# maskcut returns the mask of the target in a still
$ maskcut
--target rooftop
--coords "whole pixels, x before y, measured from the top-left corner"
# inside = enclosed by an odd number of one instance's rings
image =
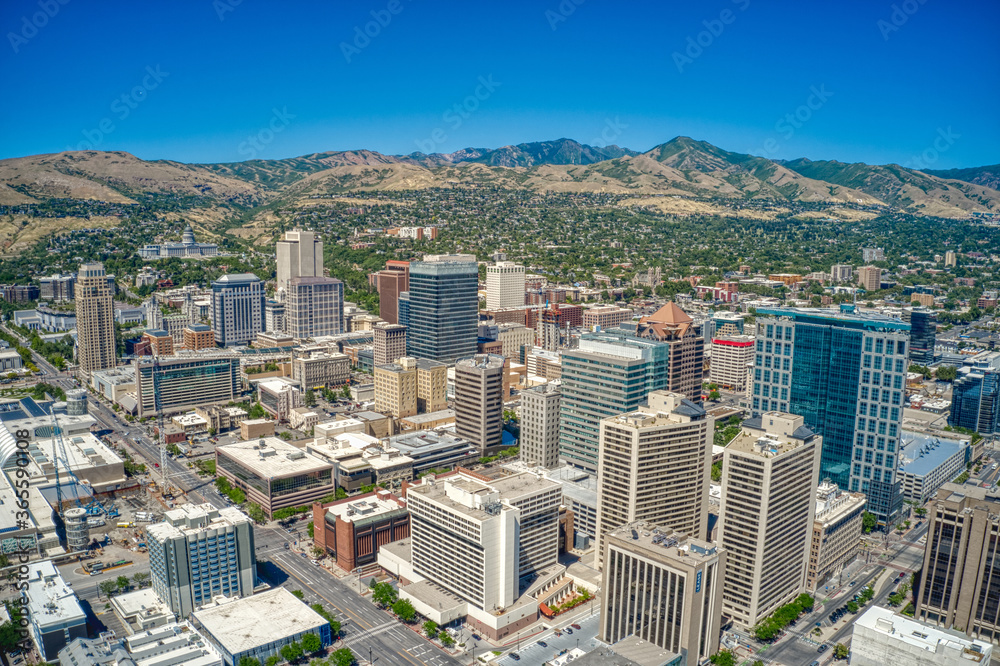
[[[64,581],[52,561],[46,560],[27,564],[28,570],[25,590],[21,593],[27,598],[28,615],[45,631],[46,627],[74,621],[84,623],[86,616],[73,591]]]
[[[384,490],[346,500],[329,507],[326,514],[326,521],[332,521],[334,516],[346,522],[361,522],[395,512],[405,512],[405,502],[387,491]]]
[[[972,639],[965,635],[956,631],[945,630],[895,613],[891,610],[873,605],[855,621],[855,627],[861,626],[876,632],[886,634],[897,640],[932,653],[941,654],[946,650],[953,651],[971,663],[989,663],[993,646],[985,642]],[[976,655],[981,655],[977,660]]]
[[[302,474],[314,471],[331,469],[332,465],[277,437],[271,436],[217,447],[217,453],[229,457],[264,478],[276,478]]]
[[[757,317],[790,317],[796,321],[826,325],[835,325],[850,328],[859,328],[875,330],[884,329],[892,329],[902,331],[910,331],[910,324],[896,318],[885,315],[869,312],[850,311],[850,305],[845,309],[813,308],[778,307],[769,307],[757,308]]]
[[[689,566],[693,567],[705,562],[715,560],[720,549],[713,543],[690,537],[684,534],[676,532],[671,528],[658,526],[642,521],[636,521],[611,530],[607,535],[607,539],[631,550],[641,549],[658,559],[665,559],[685,562]]]
[[[219,509],[208,503],[201,504],[185,504],[165,513],[163,522],[153,524],[146,527],[147,534],[160,540],[172,538],[181,538],[192,535],[196,535],[206,530],[213,529],[221,529],[243,523],[249,523],[250,519],[239,510],[233,507],[227,507]]]
[[[426,423],[432,423],[437,421],[450,419],[454,420],[456,416],[455,409],[445,409],[442,410],[409,416],[401,420],[413,425],[420,425]]]
[[[217,598],[214,605],[205,606],[193,613],[194,618],[231,654],[237,654],[311,630],[316,629],[326,624],[326,620],[293,595],[289,590],[280,587],[240,599]]]
[[[801,446],[814,437],[815,433],[803,424],[805,420],[800,416],[778,412],[767,412],[759,416],[744,421],[742,431],[727,445],[726,450],[743,453],[749,453],[767,457],[784,454]]]
[[[901,436],[901,446],[899,460],[901,471],[916,476],[923,476],[928,474],[968,445],[968,440],[962,440],[946,438],[911,431],[903,430]]]

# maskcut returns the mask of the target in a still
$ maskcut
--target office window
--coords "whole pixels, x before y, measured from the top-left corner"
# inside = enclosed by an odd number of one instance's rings
[[[874,368],[880,370],[882,369],[882,357],[878,356],[877,355],[874,359]]]
[[[789,371],[790,369],[790,361],[788,358],[784,358],[786,359],[783,359],[782,370],[785,371]]]
[[[863,368],[872,368],[872,356],[869,354],[865,354],[863,357]]]
[[[875,455],[875,463],[876,465],[881,467],[883,464],[883,454],[879,453]]]
[[[878,354],[882,354],[883,350],[883,339],[879,339],[875,341],[875,353]]]
[[[858,448],[854,448],[854,460],[858,462],[862,460],[863,453],[863,449]]]
[[[860,394],[861,392],[861,397],[864,401],[868,399],[869,392],[869,388],[866,386],[862,386],[861,389]]]
[[[765,352],[769,354],[772,353],[772,343],[771,341],[767,341],[765,345]]]
[[[873,460],[873,454],[871,450],[866,450],[864,456],[864,462],[871,464]]]
[[[906,351],[906,342],[900,339],[897,343],[897,354],[901,356],[905,355]]]
[[[872,352],[873,345],[873,341],[872,338],[866,338],[864,342],[864,351],[869,353]]]
[[[769,323],[766,327],[766,337],[771,338],[775,337],[774,336],[774,331],[773,333],[774,326],[770,324]]]

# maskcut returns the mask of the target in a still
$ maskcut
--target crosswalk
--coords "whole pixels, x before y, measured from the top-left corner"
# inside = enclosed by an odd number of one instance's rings
[[[398,622],[394,620],[390,620],[366,630],[351,635],[343,640],[344,644],[348,646],[359,641],[364,640],[373,636],[384,632],[398,625]]]

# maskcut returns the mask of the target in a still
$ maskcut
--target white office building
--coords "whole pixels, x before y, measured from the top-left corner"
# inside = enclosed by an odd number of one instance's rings
[[[494,311],[498,309],[507,308],[523,307],[525,299],[525,268],[512,262],[502,261],[486,268],[486,306],[488,310]]]
[[[960,632],[933,626],[896,613],[888,609],[873,605],[854,622],[851,643],[851,666],[986,666],[990,664],[994,646],[986,642],[972,639]]]

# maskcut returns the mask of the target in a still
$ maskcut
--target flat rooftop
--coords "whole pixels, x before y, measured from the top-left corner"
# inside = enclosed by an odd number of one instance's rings
[[[277,437],[270,436],[262,438],[244,441],[216,448],[217,455],[223,455],[238,462],[263,478],[274,478],[300,474],[332,468],[332,465]]]
[[[406,417],[400,420],[415,425],[421,425],[427,423],[432,423],[443,420],[455,419],[456,413],[454,409],[445,409]]]
[[[161,540],[172,538],[180,538],[198,534],[208,529],[219,529],[250,522],[248,516],[234,507],[227,507],[219,509],[208,503],[201,504],[185,504],[165,513],[163,522],[152,524],[146,527],[146,533]]]
[[[231,654],[237,654],[308,631],[316,629],[327,624],[326,620],[293,595],[289,590],[280,587],[243,598],[236,599],[218,598],[214,604],[195,611],[193,616],[209,634]]]
[[[901,436],[901,447],[899,459],[901,471],[916,476],[923,476],[931,472],[968,445],[968,440],[962,440],[946,438],[911,431],[903,430]]]
[[[757,316],[790,317],[797,321],[811,323],[877,330],[886,328],[902,331],[910,331],[910,324],[899,319],[878,313],[857,311],[852,312],[826,308],[765,307],[757,309]]]
[[[354,499],[349,500],[327,507],[326,520],[331,521],[335,516],[346,522],[362,522],[396,512],[405,512],[405,502],[397,498],[386,490]]]
[[[23,594],[26,596],[29,616],[33,618],[44,632],[47,627],[69,622],[82,623],[87,619],[73,591],[64,581],[51,560],[28,563],[27,586]]]
[[[954,650],[972,663],[989,663],[993,646],[988,643],[970,638],[962,633],[942,629],[895,613],[891,610],[873,605],[857,619],[855,623],[876,632],[886,634],[901,642],[936,654],[943,648]],[[973,658],[975,652],[983,656],[978,660]]]
[[[607,534],[607,538],[632,550],[641,549],[658,559],[679,562],[686,562],[688,567],[715,560],[720,549],[713,543],[690,537],[682,533],[675,532],[672,528],[659,526],[639,520],[614,529]]]

